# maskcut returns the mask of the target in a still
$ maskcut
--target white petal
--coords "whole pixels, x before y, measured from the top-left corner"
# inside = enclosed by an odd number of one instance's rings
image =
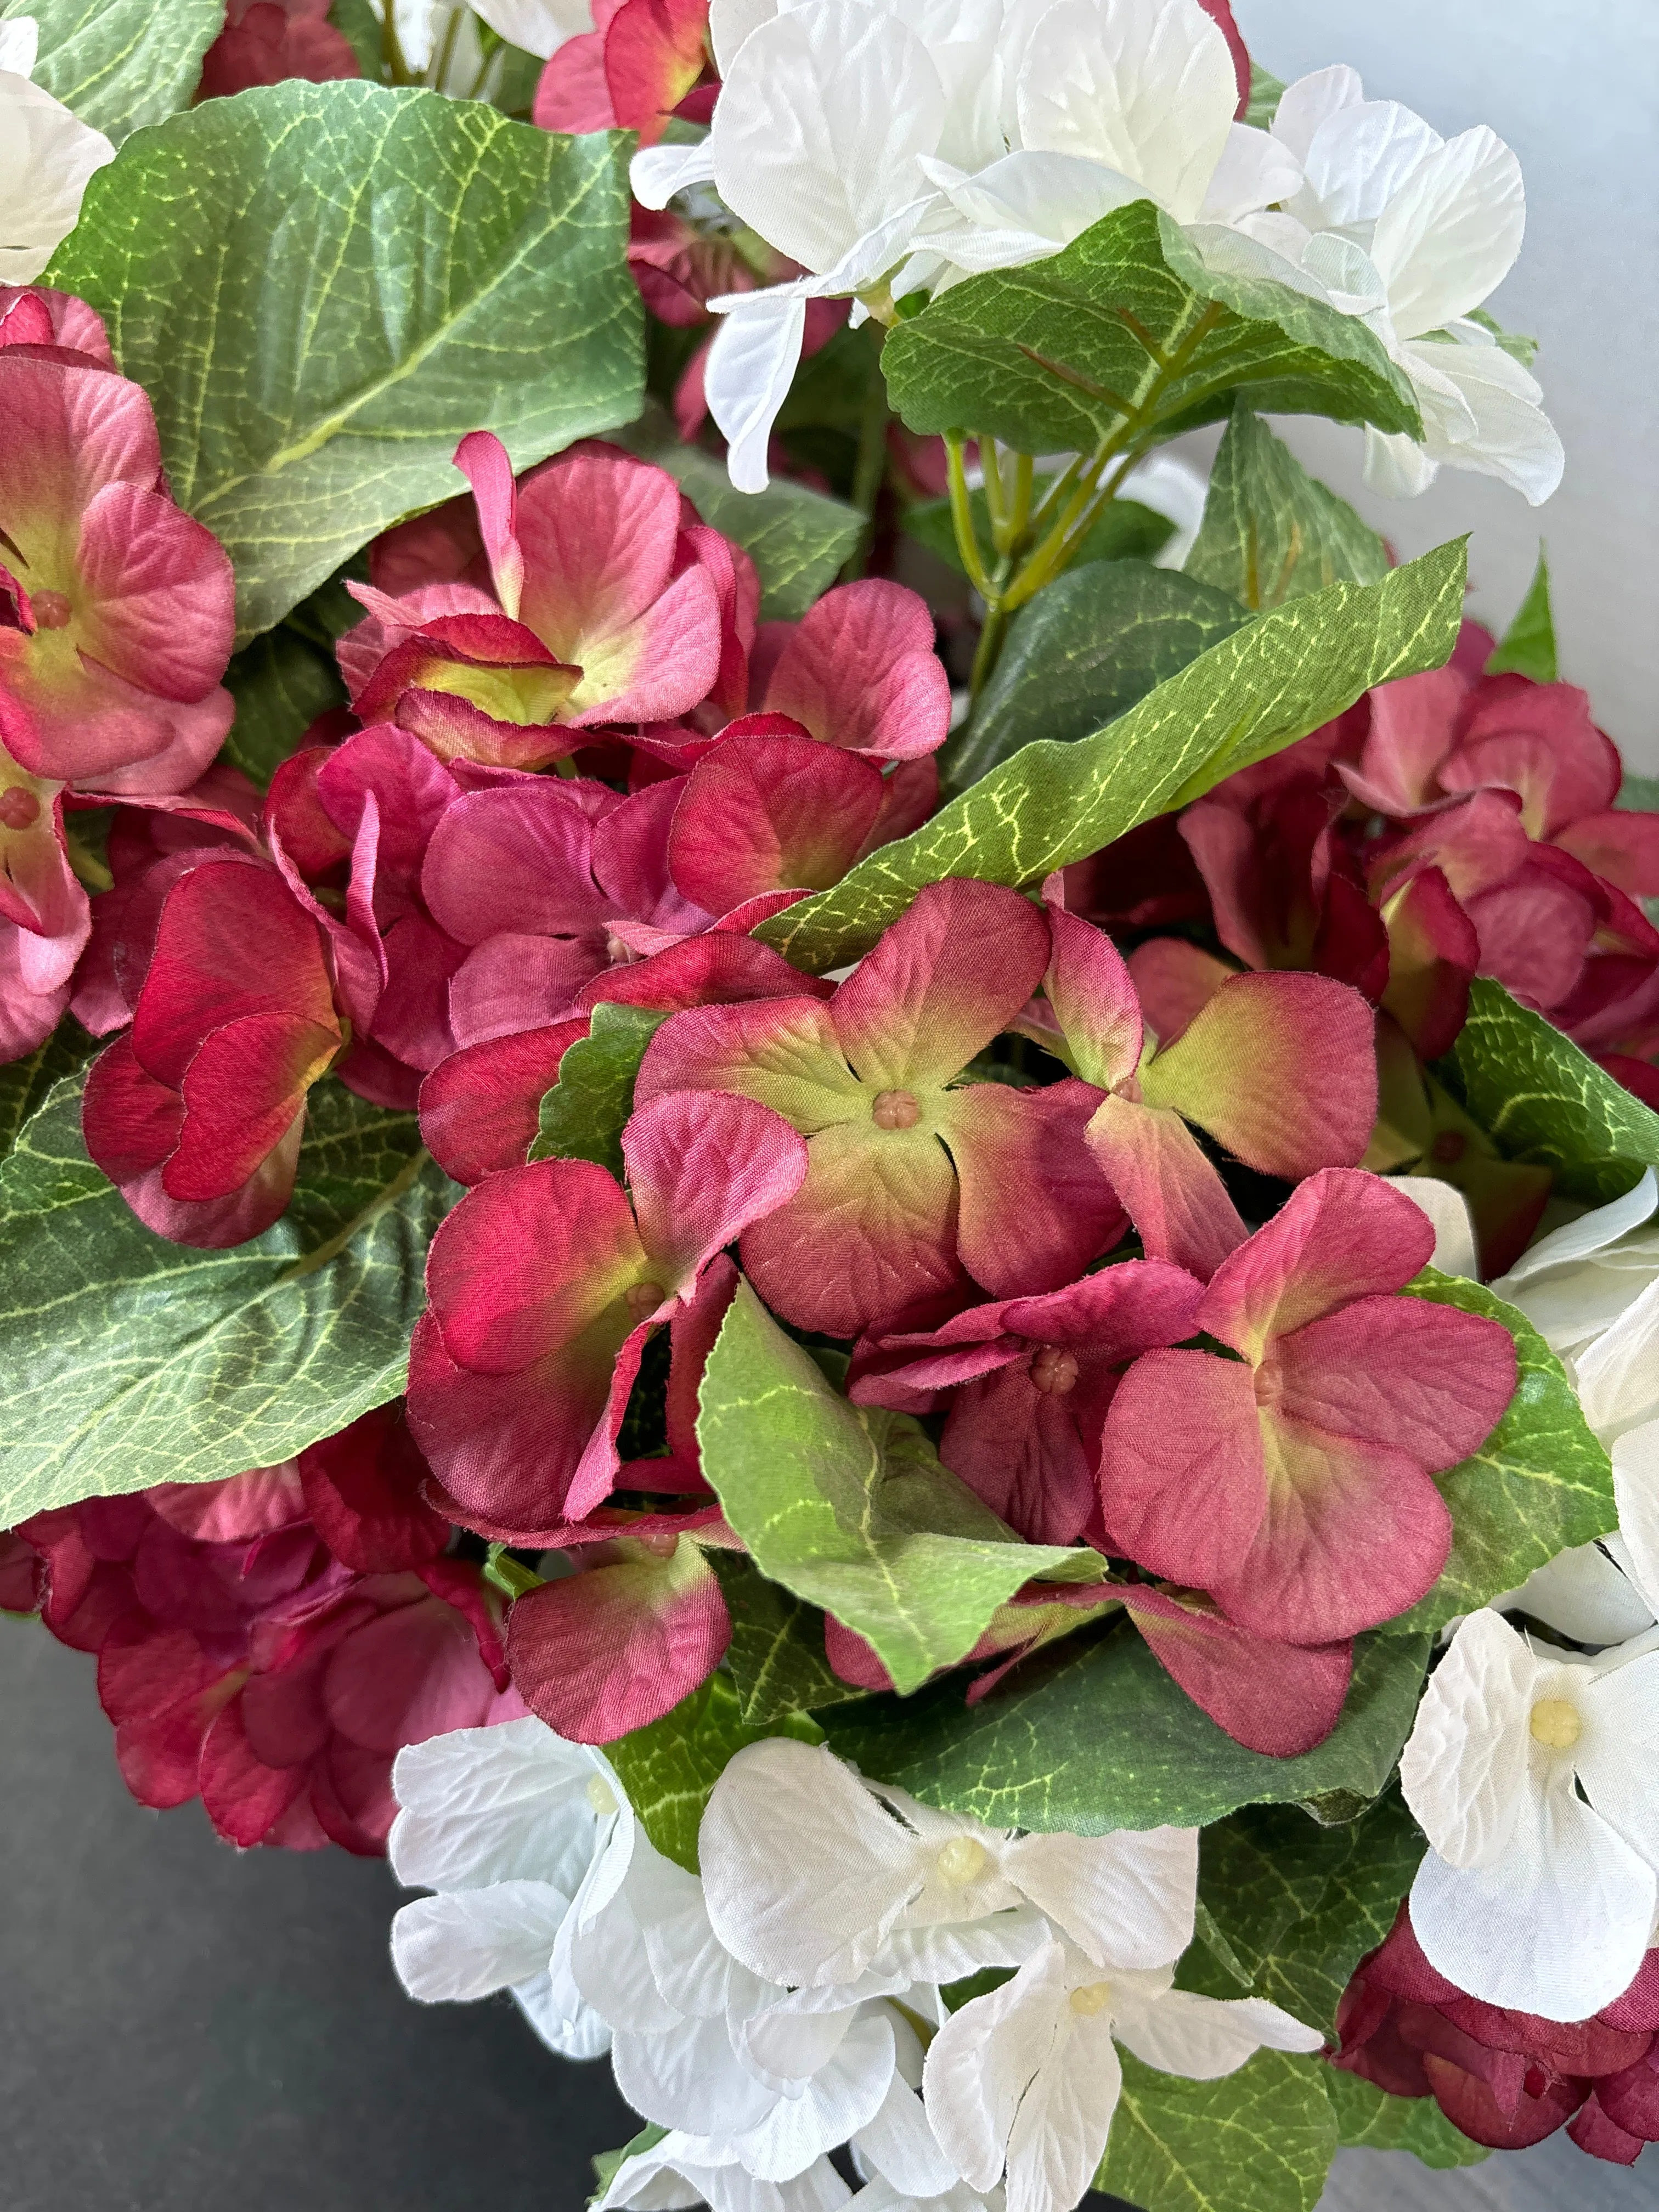
[[[1363,228],[1375,223],[1417,167],[1444,143],[1420,117],[1395,101],[1344,103],[1316,127],[1303,157],[1307,186],[1291,209],[1315,228]]]
[[[922,163],[923,173],[943,188],[950,208],[930,221],[924,236],[960,267],[975,272],[1019,266],[1056,252],[1112,210],[1141,196],[1139,188],[1115,171],[1079,155],[1026,150],[1012,152],[969,179],[930,161]]]
[[[727,471],[735,488],[751,493],[765,490],[769,481],[767,449],[775,420],[787,397],[799,357],[805,331],[805,303],[799,296],[775,301],[765,292],[749,295],[753,301],[723,315],[705,365],[705,393],[713,417],[728,441]]]
[[[1306,159],[1315,132],[1328,118],[1343,108],[1360,105],[1364,97],[1360,75],[1346,64],[1338,64],[1304,76],[1286,87],[1277,106],[1271,134],[1283,143],[1300,163]]]
[[[1432,1176],[1390,1176],[1391,1186],[1418,1206],[1436,1229],[1436,1243],[1431,1262],[1439,1271],[1479,1281],[1480,1274],[1471,1218],[1466,1200],[1458,1189]]]
[[[580,1893],[554,1951],[555,1977],[565,1971],[582,2000],[601,2012],[615,2030],[647,2035],[678,2028],[684,2015],[668,1999],[657,1981],[643,1925],[635,1906],[631,1878],[599,1911],[589,1913]],[[641,1838],[645,1852],[652,1848]]]
[[[1406,433],[1384,434],[1371,426],[1366,427],[1364,480],[1368,489],[1384,497],[1402,499],[1417,497],[1432,483],[1438,473],[1439,463],[1430,456],[1423,445]]]
[[[664,2001],[684,2015],[709,2017],[726,2012],[732,2003],[760,2002],[761,1986],[736,1961],[712,1930],[699,1879],[653,1849],[636,1852],[623,1893],[641,1928],[652,1974]],[[742,1986],[734,1992],[734,1976]]]
[[[739,2056],[769,2087],[782,2092],[811,2077],[831,2061],[857,2015],[860,2002],[824,2007],[812,2002],[820,1992],[803,1991],[779,1999],[732,2022],[732,2039]]]
[[[728,76],[737,52],[751,31],[773,20],[780,11],[775,0],[711,0],[709,13],[709,34],[718,72],[723,79]]]
[[[33,17],[23,15],[0,23],[0,71],[31,79],[38,55],[39,24]]]
[[[1192,1941],[1198,1869],[1198,1830],[1165,1826],[1146,1832],[1124,1831],[1093,1838],[1060,1832],[1029,1834],[1006,1847],[1003,1870],[1029,1899],[1096,1964],[1146,1970],[1173,1962]]]
[[[1007,2212],[1070,2212],[1087,2190],[1103,2156],[1121,2085],[1121,2073],[1108,2012],[1084,2018],[1067,2010],[1051,2052],[1023,2099],[1009,2138],[1006,2192]]]
[[[1301,166],[1281,142],[1262,131],[1235,122],[1231,127],[1218,164],[1207,187],[1201,210],[1205,221],[1232,222],[1279,202],[1291,202],[1302,183]]]
[[[593,29],[592,10],[587,0],[469,0],[474,12],[507,42],[545,60],[572,38]]]
[[[560,1891],[539,1881],[513,1881],[487,1888],[420,1899],[401,1908],[392,1921],[392,1953],[394,1967],[408,1994],[422,2002],[471,2001],[544,1972],[569,1901]]]
[[[713,149],[708,139],[685,145],[659,145],[641,149],[634,155],[629,170],[631,195],[647,209],[664,209],[678,192],[697,184],[713,184],[714,176]]]
[[[1593,1543],[1565,1551],[1534,1573],[1523,1586],[1487,1601],[1493,1611],[1519,1610],[1574,1640],[1589,1645],[1618,1645],[1653,1626],[1655,1615],[1634,1583],[1599,1544]],[[1618,1469],[1615,1455],[1615,1492]]]
[[[812,2161],[870,2124],[882,2106],[895,2075],[895,2047],[892,2030],[886,2018],[874,2013],[853,2025],[830,2062],[808,2080],[797,2095],[778,2097],[761,2124],[730,2138],[732,2149],[747,2171],[764,2179],[786,2180],[804,2171]]]
[[[1565,469],[1565,453],[1560,439],[1538,403],[1539,388],[1525,370],[1498,347],[1413,342],[1401,348],[1401,357],[1413,378],[1434,456],[1449,465],[1496,477],[1519,491],[1535,507],[1553,495]],[[1431,360],[1443,379],[1456,388],[1459,415],[1468,416],[1468,425],[1446,420],[1444,410],[1433,406],[1424,387],[1424,368]]]
[[[619,2169],[607,2191],[595,2201],[595,2212],[626,2208],[641,2212],[691,2205],[705,2201],[717,2212],[834,2212],[848,2200],[850,2191],[826,2160],[817,2162],[801,2175],[782,2185],[758,2180],[732,2161],[710,2166],[699,2162],[708,2146],[682,2131],[672,2131],[647,2152],[637,2154]]]
[[[1579,1778],[1592,1806],[1656,1874],[1659,1875],[1659,1652],[1650,1652],[1598,1674],[1583,1693],[1584,1735],[1574,1750]]]
[[[926,2198],[947,2193],[958,2181],[957,2167],[938,2142],[920,2097],[896,2074],[877,2115],[853,2137],[854,2148],[884,2179],[910,2198]]]
[[[1172,1989],[1152,2004],[1114,2014],[1113,2033],[1143,2062],[1163,2071],[1195,2080],[1216,2079],[1237,2070],[1261,2046],[1304,2053],[1322,2048],[1324,2037],[1273,2004],[1260,1999],[1220,2001]]]
[[[1659,1206],[1659,1175],[1650,1166],[1629,1192],[1540,1238],[1525,1252],[1507,1275],[1496,1279],[1492,1286],[1497,1294],[1515,1302],[1515,1287],[1547,1269],[1577,1262],[1603,1249],[1647,1221]]]
[[[1410,338],[1480,306],[1515,264],[1526,226],[1524,191],[1519,162],[1510,149],[1489,129],[1484,126],[1461,134],[1421,161],[1378,217],[1370,250],[1388,285],[1390,312],[1401,337]]]
[[[1052,1933],[1042,1914],[1030,1906],[1018,1906],[974,1920],[918,1927],[902,1923],[891,1930],[866,1968],[864,1984],[878,1978],[885,1984],[880,1994],[901,1995],[909,1984],[949,1984],[988,1967],[1019,1967]]]
[[[655,2124],[709,2136],[740,2136],[766,2118],[779,2099],[739,2063],[732,2050],[724,2020],[690,2020],[657,2034],[641,2034],[619,2028],[613,2038],[612,2061],[618,2088],[630,2105]]]
[[[1121,495],[1153,510],[1175,524],[1175,533],[1154,557],[1152,566],[1181,569],[1200,532],[1207,492],[1207,479],[1188,462],[1164,449],[1147,456],[1131,471],[1122,484]]]
[[[1007,2144],[1023,2098],[1054,2051],[1069,2003],[1065,1949],[1058,1942],[1045,1945],[1002,1987],[968,2003],[946,2022],[929,2046],[924,2069],[924,2099],[935,2135],[969,2185],[981,2191],[993,2187],[1003,2173]]]
[[[1626,1990],[1640,1967],[1655,1917],[1655,1875],[1595,1812],[1572,1793],[1571,1766],[1563,1763],[1554,1784],[1532,1796],[1505,1851],[1480,1868],[1455,1869],[1432,1851],[1424,1860],[1411,1892],[1411,1922],[1426,1957],[1447,1978],[1484,2002],[1564,2021],[1586,2019]]]
[[[0,71],[0,281],[26,284],[40,275],[64,237],[76,227],[87,185],[94,171],[114,159],[114,149],[107,138],[78,120],[69,109],[22,74]]]
[[[1659,1423],[1651,1423],[1629,1431],[1616,1442],[1612,1451],[1615,1497],[1620,1516],[1620,1533],[1639,1591],[1650,1607],[1659,1611]]]
[[[513,1984],[510,1992],[531,2027],[545,2045],[558,2055],[581,2062],[605,2056],[611,2048],[611,2033],[608,2021],[578,1999],[573,1989],[562,1994],[547,1971],[526,1982]]]
[[[626,1801],[609,1762],[588,1747],[570,1745],[532,1717],[492,1727],[453,1731],[398,1752],[392,1784],[401,1808],[388,1839],[392,1869],[401,1883],[453,1891],[516,1878],[544,1881],[571,1894],[581,1881],[594,1849],[598,1820],[589,1787],[608,1790],[619,1805]]]
[[[1630,1429],[1659,1418],[1659,1280],[1654,1281],[1627,1308],[1622,1316],[1575,1360],[1575,1374],[1581,1402],[1589,1424],[1604,1443],[1611,1444]]]
[[[1528,1781],[1528,1726],[1539,1667],[1524,1640],[1490,1608],[1468,1617],[1428,1683],[1401,1762],[1401,1781],[1407,1803],[1437,1851],[1458,1867],[1489,1864],[1505,1850],[1531,1794]]]

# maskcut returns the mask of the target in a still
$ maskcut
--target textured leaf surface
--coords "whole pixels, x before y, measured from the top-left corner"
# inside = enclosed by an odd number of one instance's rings
[[[874,1776],[899,1783],[928,1802],[969,1812],[994,1824],[1099,1834],[1119,1826],[1204,1826],[1249,1802],[1291,1802],[1337,1789],[1369,1799],[1383,1789],[1411,1727],[1430,1645],[1425,1635],[1375,1634],[1359,1640],[1350,1695],[1335,1731],[1314,1751],[1289,1760],[1250,1752],[1226,1735],[1167,1676],[1127,1621],[1077,1635],[1030,1658],[975,1709],[965,1706],[961,1682],[942,1682],[906,1704],[884,1697],[825,1721],[835,1747]]]
[[[1542,684],[1556,682],[1559,674],[1557,648],[1553,617],[1547,557],[1540,544],[1537,565],[1528,590],[1510,626],[1486,664],[1487,674],[1515,672]]]
[[[703,1811],[715,1782],[735,1752],[769,1735],[797,1735],[806,1741],[820,1741],[820,1733],[805,1716],[775,1728],[745,1725],[739,1713],[738,1695],[729,1678],[718,1672],[659,1720],[609,1745],[605,1749],[650,1839],[661,1852],[691,1871],[698,1871],[697,1838]]]
[[[559,1079],[541,1099],[539,1129],[527,1157],[532,1160],[550,1158],[580,1158],[604,1166],[620,1181],[623,1174],[621,1136],[632,1109],[635,1081],[647,1044],[666,1016],[663,1012],[602,1000],[593,1010],[589,1036],[569,1046],[560,1063]]]
[[[1552,1166],[1559,1191],[1590,1206],[1606,1203],[1631,1188],[1647,1165],[1659,1166],[1659,1116],[1625,1090],[1542,1016],[1518,1005],[1496,981],[1478,976],[1471,986],[1469,1015],[1449,1057],[1435,1069],[1508,1158]]]
[[[724,463],[679,441],[665,412],[652,404],[638,422],[612,434],[612,439],[672,473],[704,520],[743,547],[755,562],[762,587],[761,617],[767,620],[796,620],[828,588],[863,534],[864,518],[849,505],[780,477],[761,494],[743,494],[731,485]]]
[[[865,1693],[835,1675],[825,1656],[823,1614],[760,1573],[747,1558],[724,1550],[708,1554],[719,1577],[732,1622],[732,1641],[725,1659],[738,1696],[740,1717],[748,1724],[761,1725],[796,1711],[811,1711],[854,1700]]]
[[[97,1044],[73,1020],[68,1020],[30,1054],[0,1066],[0,1158],[10,1152],[26,1123],[40,1108],[56,1084],[62,1079],[76,1076],[97,1049]]]
[[[1138,447],[1224,415],[1240,387],[1265,411],[1316,413],[1416,434],[1421,429],[1408,382],[1361,323],[1278,284],[1262,279],[1220,277],[1206,270],[1176,225],[1145,200],[1111,213],[1056,255],[1019,269],[969,278],[890,332],[882,357],[892,404],[913,431],[987,433],[1025,453],[1089,452],[1115,434]]]
[[[294,751],[310,723],[326,710],[346,704],[347,692],[332,658],[284,623],[256,640],[234,657],[225,678],[236,705],[235,720],[225,743],[224,756],[262,787],[268,784],[276,767]]]
[[[703,1474],[760,1571],[869,1640],[902,1692],[917,1688],[935,1668],[951,1666],[968,1654],[1000,1606],[1031,1577],[1096,1580],[1103,1564],[1093,1552],[1023,1544],[943,1465],[915,1419],[876,1407],[854,1407],[835,1391],[811,1356],[780,1329],[746,1283],[740,1283],[704,1372],[697,1427]]]
[[[1054,868],[1085,857],[1145,820],[1197,797],[1234,770],[1269,755],[1330,720],[1374,684],[1443,665],[1455,648],[1466,584],[1463,541],[1458,540],[1392,572],[1375,586],[1340,585],[1268,613],[1222,640],[1107,726],[1069,744],[1041,739],[999,765],[911,835],[868,856],[836,884],[769,920],[756,933],[799,967],[818,972],[862,955],[926,884],[957,875],[1028,888]]]
[[[1120,2196],[1149,2212],[1313,2212],[1337,2145],[1336,2124],[1316,2060],[1262,2050],[1237,2072],[1213,2081],[1194,2081],[1156,2071],[1123,2051],[1123,2091],[1096,2186]]]
[[[1182,574],[1131,561],[1110,561],[1073,569],[1037,594],[1016,617],[997,667],[966,729],[949,743],[943,757],[947,787],[958,792],[1036,739],[1072,744],[1100,730],[1246,622],[1247,617],[1224,592]]]
[[[202,1252],[154,1237],[87,1158],[80,1133],[80,1081],[59,1082],[0,1170],[0,1527],[49,1506],[175,1481],[203,1481],[277,1462],[403,1389],[410,1332],[423,1303],[423,1263],[429,1237],[459,1192],[420,1149],[416,1117],[368,1105],[332,1081],[314,1088],[295,1198],[285,1217],[258,1239],[228,1251]]]
[[[1445,2170],[1479,2163],[1491,2155],[1490,2149],[1470,2140],[1452,2125],[1431,2097],[1407,2099],[1388,2094],[1368,2081],[1341,2069],[1332,2068],[1321,2078],[1338,2122],[1340,2143],[1344,2147],[1408,2151],[1428,2168]]]
[[[1437,1586],[1403,1619],[1411,1627],[1431,1630],[1524,1583],[1531,1572],[1565,1549],[1588,1543],[1618,1526],[1608,1454],[1590,1431],[1559,1362],[1521,1312],[1479,1284],[1430,1269],[1409,1286],[1406,1293],[1498,1321],[1516,1339],[1520,1372],[1516,1395],[1495,1430],[1476,1453],[1436,1480],[1454,1515],[1453,1547]]]
[[[569,139],[513,123],[484,106],[361,82],[288,83],[204,104],[136,141],[92,181],[79,227],[54,258],[48,281],[83,295],[105,315],[120,366],[151,394],[174,496],[222,540],[236,564],[240,635],[266,629],[347,555],[401,515],[463,489],[450,459],[459,436],[479,427],[498,433],[519,467],[637,411],[641,386],[640,299],[624,264],[627,142],[617,133]]]
[[[1108,504],[1079,547],[1072,567],[1103,561],[1152,561],[1174,534],[1175,526],[1169,518],[1131,498],[1119,498]],[[914,503],[904,512],[902,528],[959,574],[963,574],[948,497]],[[983,488],[971,489],[969,498],[978,542],[983,549],[992,544],[989,516]],[[1042,497],[1048,479],[1039,479],[1033,492],[1034,502]]]
[[[31,16],[40,24],[40,43],[33,81],[117,144],[133,130],[161,120],[189,103],[199,77],[202,58],[225,21],[222,0],[4,0],[0,21]]]
[[[1237,407],[1224,436],[1212,470],[1200,530],[1185,564],[1185,573],[1225,592],[1243,606],[1257,612],[1326,588],[1334,582],[1374,583],[1390,568],[1387,547],[1350,506],[1308,473],[1282,441],[1252,411]]]

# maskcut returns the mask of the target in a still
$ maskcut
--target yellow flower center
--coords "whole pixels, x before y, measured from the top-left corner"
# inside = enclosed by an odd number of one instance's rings
[[[614,1792],[605,1777],[596,1772],[589,1778],[586,1789],[586,1798],[595,1814],[602,1818],[615,1814],[618,1809],[618,1803]]]
[[[1571,1702],[1559,1698],[1544,1698],[1534,1705],[1529,1719],[1529,1732],[1535,1740],[1554,1750],[1569,1750],[1577,1742],[1582,1733],[1582,1718]]]
[[[988,1862],[988,1855],[984,1847],[976,1838],[964,1835],[954,1838],[940,1849],[937,1863],[940,1875],[946,1883],[955,1887],[966,1887],[979,1878]]]
[[[1072,2010],[1081,2017],[1089,2018],[1096,2016],[1109,2008],[1112,1994],[1110,1982],[1103,1981],[1079,1987],[1072,1991],[1069,2001]]]

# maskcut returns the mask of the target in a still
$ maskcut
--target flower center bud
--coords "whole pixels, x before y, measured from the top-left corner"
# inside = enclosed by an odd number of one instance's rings
[[[1080,1986],[1071,1992],[1069,2002],[1072,2011],[1082,2017],[1088,2018],[1097,2016],[1109,2007],[1112,1993],[1110,1982],[1102,1981],[1095,1984]]]
[[[903,1130],[914,1127],[921,1119],[921,1108],[915,1096],[907,1090],[886,1090],[877,1096],[872,1106],[872,1117],[876,1126],[884,1130]]]
[[[624,1304],[635,1325],[648,1319],[664,1302],[666,1293],[663,1286],[656,1282],[647,1280],[630,1286],[624,1294]]]
[[[988,1861],[985,1847],[975,1838],[964,1835],[954,1838],[939,1850],[937,1863],[942,1879],[952,1887],[967,1887],[979,1877]]]
[[[615,1795],[605,1778],[597,1772],[591,1776],[586,1786],[586,1796],[592,1809],[599,1817],[605,1817],[618,1812],[618,1804]]]
[[[1559,1698],[1544,1698],[1533,1705],[1529,1720],[1529,1731],[1533,1738],[1552,1749],[1566,1751],[1577,1744],[1583,1731],[1579,1712],[1571,1702]]]
[[[1044,1344],[1037,1349],[1030,1364],[1030,1378],[1035,1389],[1046,1395],[1065,1395],[1074,1388],[1079,1378],[1079,1361],[1069,1349]]]
[[[653,1556],[665,1559],[672,1559],[677,1550],[679,1540],[678,1533],[672,1530],[645,1535],[638,1540],[643,1547]]]
[[[31,604],[37,627],[55,631],[66,627],[72,619],[73,609],[66,595],[47,588],[31,595]]]
[[[13,785],[0,792],[0,827],[20,831],[31,828],[39,818],[41,811],[40,802],[35,794],[21,785]]]

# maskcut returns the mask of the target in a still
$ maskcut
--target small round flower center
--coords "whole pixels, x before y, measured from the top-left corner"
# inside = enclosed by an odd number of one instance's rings
[[[70,602],[65,595],[54,590],[46,589],[32,594],[30,602],[38,628],[52,630],[60,629],[67,626],[72,619],[73,611]]]
[[[882,1091],[876,1097],[872,1108],[872,1118],[878,1127],[889,1131],[909,1129],[916,1126],[921,1117],[921,1108],[915,1096],[908,1091],[898,1089]]]
[[[41,803],[34,793],[22,785],[12,785],[0,792],[0,827],[19,831],[31,828],[40,817]]]
[[[678,1532],[669,1530],[645,1535],[638,1540],[647,1553],[655,1557],[665,1559],[672,1559],[676,1552],[680,1540]]]
[[[1102,1981],[1094,1984],[1080,1986],[1071,1992],[1069,2002],[1072,2010],[1080,2016],[1087,2018],[1097,2016],[1109,2007],[1112,1994],[1110,1982]]]
[[[988,1862],[985,1847],[976,1838],[963,1835],[954,1838],[944,1845],[939,1852],[937,1863],[942,1880],[954,1887],[967,1887],[980,1876]]]
[[[1035,1353],[1030,1363],[1030,1377],[1035,1389],[1046,1395],[1063,1395],[1071,1391],[1078,1382],[1079,1369],[1076,1356],[1067,1348],[1043,1344]]]
[[[1529,1720],[1529,1731],[1533,1738],[1550,1748],[1565,1751],[1577,1745],[1583,1730],[1579,1712],[1571,1702],[1559,1698],[1544,1698],[1533,1705]]]
[[[630,1286],[624,1294],[624,1303],[630,1316],[636,1324],[648,1319],[664,1302],[666,1293],[663,1286],[656,1282],[647,1280]]]
[[[591,1776],[586,1786],[586,1794],[588,1803],[597,1816],[606,1817],[619,1810],[616,1796],[605,1777],[596,1772]]]

